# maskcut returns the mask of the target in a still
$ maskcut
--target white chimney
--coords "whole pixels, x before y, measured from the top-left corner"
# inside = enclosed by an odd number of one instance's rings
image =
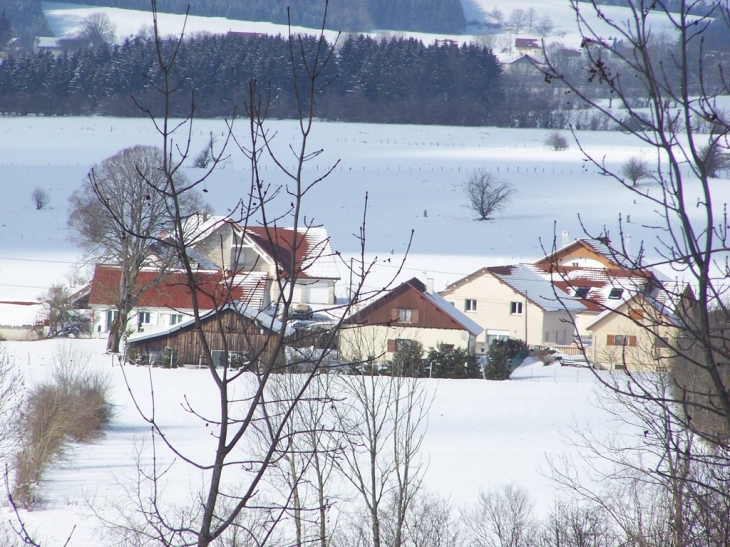
[[[561,247],[564,247],[570,243],[569,233],[566,229],[562,233],[561,243]]]
[[[434,292],[434,279],[432,278],[427,278],[427,284],[426,282],[427,292],[429,294],[433,294]]]

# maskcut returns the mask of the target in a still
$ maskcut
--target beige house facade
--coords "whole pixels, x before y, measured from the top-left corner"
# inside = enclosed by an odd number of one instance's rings
[[[679,328],[674,318],[654,302],[647,300],[640,296],[635,296],[614,309],[607,311],[596,318],[588,327],[591,334],[592,344],[590,350],[592,364],[597,368],[615,371],[645,372],[654,371],[662,372],[668,370],[671,354],[670,345],[677,335]]]
[[[561,345],[572,343],[575,332],[573,324],[576,314],[584,310],[584,306],[566,293],[554,287],[530,265],[519,265],[483,268],[451,284],[439,294],[458,310],[472,319],[485,330],[477,340],[477,353],[485,352],[493,340],[510,338],[523,340],[527,345],[547,344],[551,343]]]
[[[421,281],[414,278],[389,292],[347,318],[340,333],[340,356],[346,362],[387,361],[401,345],[419,342],[424,351],[441,344],[474,352],[477,338],[483,329],[470,318],[457,310],[437,294],[430,293]]]

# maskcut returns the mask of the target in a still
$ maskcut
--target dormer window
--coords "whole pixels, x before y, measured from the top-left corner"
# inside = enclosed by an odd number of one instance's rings
[[[615,299],[613,300],[621,299],[622,295],[623,295],[624,289],[620,288],[612,288],[608,296],[609,299]]]
[[[588,296],[590,289],[589,287],[577,287],[575,290],[574,296],[575,298],[584,299]]]

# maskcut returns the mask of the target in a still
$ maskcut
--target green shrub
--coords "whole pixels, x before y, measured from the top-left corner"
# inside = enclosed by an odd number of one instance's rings
[[[436,378],[447,378],[456,379],[477,378],[481,377],[479,365],[475,356],[469,353],[466,349],[460,348],[454,348],[445,344],[438,344],[438,346],[429,350],[426,359],[427,366],[431,367],[431,377]]]
[[[487,356],[487,362],[484,373],[485,378],[489,380],[504,380],[508,379],[514,367],[512,361],[522,355],[527,351],[527,346],[522,340],[512,339],[494,340],[490,346]]]

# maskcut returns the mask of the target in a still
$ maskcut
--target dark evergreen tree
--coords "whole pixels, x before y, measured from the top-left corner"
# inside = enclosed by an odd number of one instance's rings
[[[489,380],[504,380],[508,379],[512,371],[517,365],[515,361],[525,357],[527,353],[527,346],[522,340],[512,339],[496,340],[491,343],[487,355],[487,363],[485,367],[484,374],[485,378]]]
[[[431,377],[438,378],[458,379],[479,378],[481,377],[480,367],[475,356],[463,348],[456,348],[442,343],[429,349],[425,362],[426,368],[430,370]]]

